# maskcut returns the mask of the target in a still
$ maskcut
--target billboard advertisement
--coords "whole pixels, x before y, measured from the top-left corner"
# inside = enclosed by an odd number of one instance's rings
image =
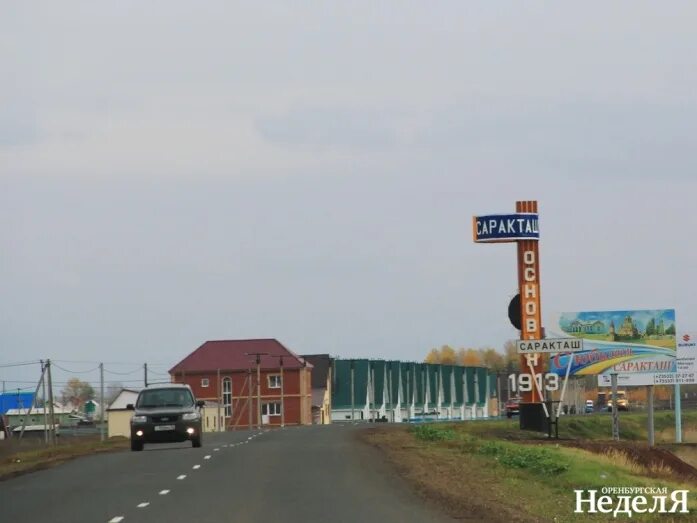
[[[675,311],[671,308],[658,310],[604,311],[562,313],[558,320],[558,327],[565,335],[583,339],[584,350],[570,354],[556,354],[550,357],[550,372],[564,376],[571,357],[571,375],[601,375],[615,373],[671,373],[676,371],[676,340]]]

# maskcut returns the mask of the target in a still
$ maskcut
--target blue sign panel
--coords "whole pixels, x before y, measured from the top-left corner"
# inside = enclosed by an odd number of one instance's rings
[[[538,214],[534,213],[516,213],[518,214],[497,215],[493,215],[474,217],[474,242],[510,242],[520,240],[539,240]]]

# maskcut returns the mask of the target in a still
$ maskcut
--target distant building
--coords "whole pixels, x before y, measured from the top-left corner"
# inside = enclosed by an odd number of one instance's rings
[[[219,401],[223,407],[226,428],[244,428],[260,424],[272,426],[289,425],[308,425],[312,423],[311,400],[311,364],[287,348],[275,339],[251,339],[247,340],[223,340],[206,342],[169,370],[172,382],[189,384],[198,400]],[[257,358],[259,358],[259,381],[257,377]]]
[[[0,394],[0,415],[5,415],[9,409],[16,409],[27,408],[34,404],[34,396],[33,392],[12,392],[8,391]]]
[[[435,364],[363,359],[346,360],[334,359],[332,370],[332,396],[331,413],[333,421],[351,421],[358,420],[389,421],[462,420],[490,417],[490,399],[496,396],[496,379],[485,367],[469,367]]]
[[[598,320],[592,321],[585,321],[577,319],[570,323],[567,332],[572,333],[595,334],[603,334],[606,330],[605,325],[602,321]]]
[[[332,358],[327,354],[321,354],[319,355],[304,355],[301,357],[313,365],[311,382],[312,384],[312,424],[327,424],[331,423],[331,379]]]
[[[624,338],[635,338],[639,337],[639,333],[637,328],[632,319],[628,314],[621,325],[617,331],[617,336]]]
[[[5,415],[6,423],[9,428],[20,427],[24,424],[26,429],[28,427],[36,427],[40,426],[42,430],[45,425],[44,418],[44,407],[35,407],[31,408],[9,409]],[[53,409],[55,424],[64,427],[71,426],[71,417],[72,411],[55,404]],[[45,415],[50,416],[50,410],[47,406]]]
[[[134,412],[127,409],[127,404],[135,404],[139,393],[138,389],[122,389],[107,409],[108,437],[123,437],[130,438],[130,420]]]

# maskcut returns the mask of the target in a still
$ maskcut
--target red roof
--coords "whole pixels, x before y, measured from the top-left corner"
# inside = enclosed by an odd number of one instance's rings
[[[256,369],[256,353],[263,353],[260,358],[261,368],[265,370],[280,369],[280,356],[283,356],[283,369],[297,369],[306,366],[311,369],[313,366],[288,349],[275,339],[251,339],[249,340],[229,340],[207,341],[172,368],[169,374],[192,373],[199,372],[236,371],[252,369]]]

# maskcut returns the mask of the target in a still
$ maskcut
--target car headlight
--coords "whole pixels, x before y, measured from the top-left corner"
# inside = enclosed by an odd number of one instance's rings
[[[182,419],[184,421],[192,421],[197,420],[201,417],[198,413],[194,412],[190,413],[187,413],[183,414]]]
[[[146,423],[147,421],[147,416],[141,415],[134,415],[131,420],[133,424],[134,423]]]

